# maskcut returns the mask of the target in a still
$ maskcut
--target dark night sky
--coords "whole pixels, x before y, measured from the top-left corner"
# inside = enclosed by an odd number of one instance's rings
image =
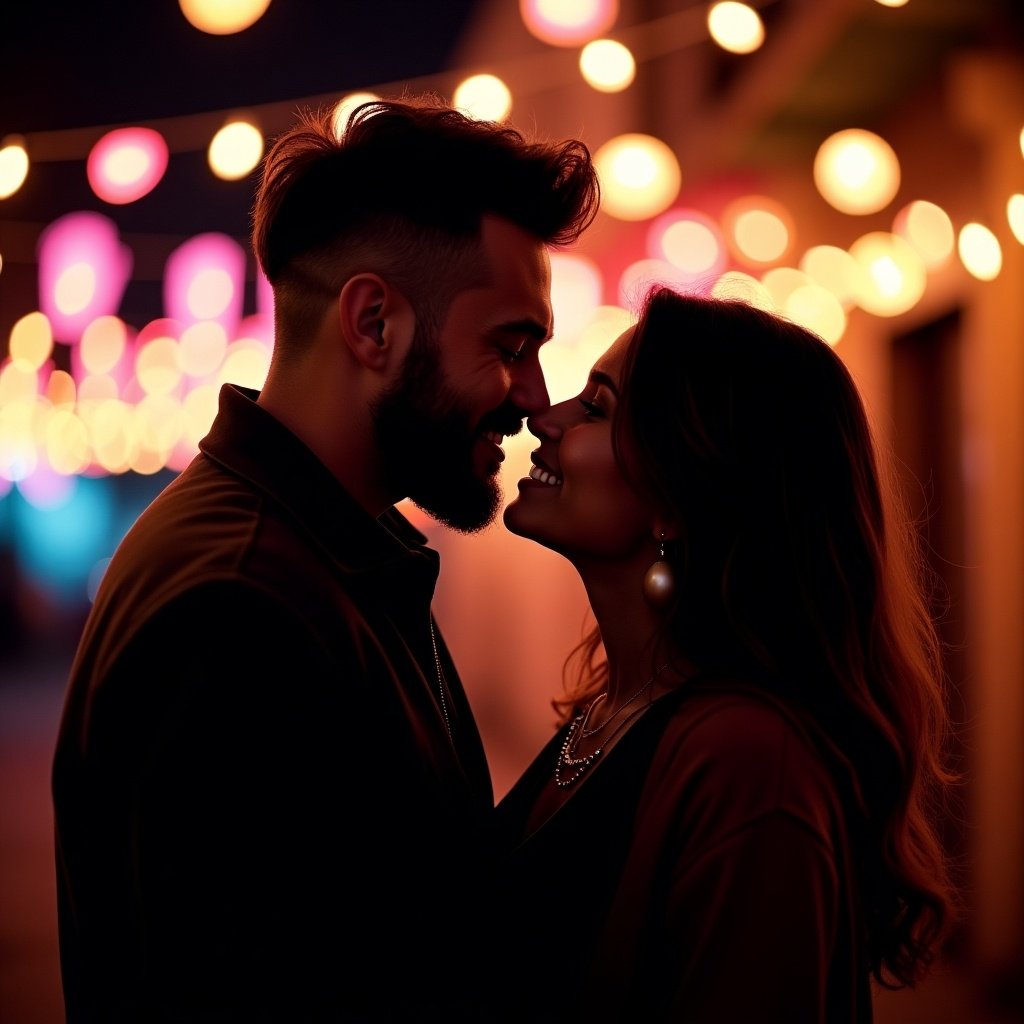
[[[261,20],[239,34],[216,37],[197,30],[184,17],[176,0],[108,0],[50,5],[35,0],[6,4],[0,28],[0,140],[11,134],[27,135],[31,157],[33,132],[40,143],[52,144],[53,132],[280,103],[427,76],[447,69],[477,0],[273,0]],[[135,274],[120,310],[127,320],[156,316],[163,260],[179,241],[203,231],[221,231],[245,240],[255,175],[238,182],[221,182],[207,169],[205,151],[174,153],[174,143],[165,179],[147,197],[126,206],[110,207],[91,194],[82,159],[37,161],[21,191],[0,203],[0,251],[4,257],[0,288],[0,354],[13,321],[34,307],[34,240],[41,226],[70,211],[92,209],[111,215],[136,256]]]

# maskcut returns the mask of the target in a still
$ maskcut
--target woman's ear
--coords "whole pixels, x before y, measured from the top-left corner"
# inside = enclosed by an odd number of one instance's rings
[[[399,291],[376,273],[360,273],[349,279],[339,293],[337,310],[341,337],[357,361],[368,369],[384,373],[401,366],[415,331],[415,316],[409,303]]]
[[[665,541],[672,541],[678,538],[680,532],[677,523],[665,513],[660,513],[654,517],[652,528],[652,536],[656,542]]]

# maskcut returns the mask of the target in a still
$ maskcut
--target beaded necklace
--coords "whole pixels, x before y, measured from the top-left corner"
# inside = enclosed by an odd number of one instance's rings
[[[596,705],[607,699],[607,691],[599,695],[573,721],[558,754],[554,774],[556,785],[560,788],[565,788],[576,782],[597,759],[615,736],[635,717],[649,706],[649,702],[636,707],[620,720],[618,724],[598,748],[588,755],[576,756],[581,741],[602,731],[630,704],[648,690],[669,663],[666,662],[631,696],[617,707],[600,726],[588,730],[587,725],[591,712]],[[563,769],[575,769],[570,776],[563,777]]]

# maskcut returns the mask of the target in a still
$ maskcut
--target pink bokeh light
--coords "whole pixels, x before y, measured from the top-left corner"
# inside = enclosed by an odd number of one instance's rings
[[[220,323],[229,337],[233,337],[241,316],[244,294],[245,270],[245,252],[241,245],[229,236],[221,233],[212,232],[193,236],[173,251],[167,261],[164,276],[164,312],[186,327],[201,320],[213,320]]]
[[[70,344],[76,343],[85,327],[98,316],[117,313],[133,264],[132,252],[121,243],[116,225],[105,215],[89,211],[68,213],[54,221],[41,233],[37,248],[40,309],[49,319],[55,339]]]
[[[149,193],[162,179],[168,165],[168,148],[162,136],[156,130],[140,127],[127,127],[108,132],[92,148],[88,157],[86,171],[90,186],[98,197],[111,204],[125,204],[135,201]]]

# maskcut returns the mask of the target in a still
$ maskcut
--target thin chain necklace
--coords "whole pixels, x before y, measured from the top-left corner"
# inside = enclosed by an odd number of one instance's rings
[[[450,742],[454,746],[452,730],[445,697],[443,675],[439,656],[433,619],[431,615],[430,620],[430,632],[436,671],[438,693],[440,698],[440,704]]]
[[[558,754],[554,774],[556,785],[560,788],[566,788],[578,780],[600,756],[615,736],[634,718],[649,706],[649,702],[636,707],[625,716],[597,749],[591,753],[577,757],[577,752],[583,736],[592,736],[601,731],[626,707],[648,689],[667,666],[667,662],[654,672],[641,688],[625,701],[597,728],[587,731],[586,724],[592,709],[596,704],[607,698],[607,691],[598,696],[573,721]],[[563,769],[573,770],[571,775],[563,776]]]
[[[608,690],[600,694],[587,706],[581,727],[582,737],[590,737],[601,731],[627,706],[652,685],[655,680],[668,665],[667,661],[658,668],[654,674],[632,695],[624,701],[606,717],[604,722],[595,728],[591,729],[586,728],[592,712],[597,705],[606,701],[608,696]]]

